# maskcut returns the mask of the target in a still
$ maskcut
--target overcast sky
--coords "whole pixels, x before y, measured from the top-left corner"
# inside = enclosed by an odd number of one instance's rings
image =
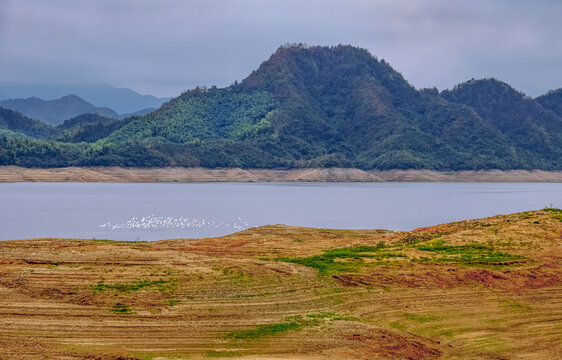
[[[562,0],[261,0],[11,0],[0,0],[0,82],[92,82],[105,83],[159,96],[176,96],[182,91],[198,85],[215,85],[221,87],[243,79],[282,44],[288,42],[302,42],[311,45],[336,45],[342,43],[366,48],[373,54],[386,60],[417,88],[436,86],[440,91],[471,78],[496,77],[533,97],[562,86]]]

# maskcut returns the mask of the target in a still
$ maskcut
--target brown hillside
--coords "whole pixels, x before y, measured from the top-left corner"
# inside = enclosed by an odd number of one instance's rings
[[[376,230],[340,230],[300,228],[277,225],[256,228],[220,238],[167,240],[149,243],[58,239],[35,239],[0,242],[0,359],[185,359],[233,357],[244,359],[433,359],[437,358],[456,359],[554,359],[562,357],[562,211],[548,209],[440,225],[407,232]]]

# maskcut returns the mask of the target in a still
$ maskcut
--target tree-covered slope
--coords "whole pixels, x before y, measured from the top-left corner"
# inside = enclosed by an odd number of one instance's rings
[[[553,106],[543,107],[542,101],[528,98],[505,84],[492,79],[467,82],[441,94],[435,89],[417,90],[387,63],[372,56],[368,51],[349,46],[323,47],[295,46],[282,46],[266,61],[245,79],[226,88],[197,88],[186,92],[164,104],[154,112],[117,121],[90,118],[86,121],[77,120],[58,127],[55,134],[45,139],[14,145],[14,161],[24,166],[105,165],[136,166],[192,166],[262,168],[323,167],[356,167],[366,169],[422,168],[440,170],[481,169],[561,169],[562,134],[560,117]],[[39,154],[27,150],[31,145]],[[60,151],[69,151],[71,155],[61,155]]]
[[[47,137],[53,133],[52,127],[37,120],[34,120],[27,117],[16,111],[0,107],[0,130],[12,132],[16,135],[16,134],[38,138],[41,137]]]
[[[59,141],[76,143],[79,142],[93,142],[108,136],[123,126],[125,122],[114,118],[108,117],[95,113],[89,113],[87,114],[83,114],[64,121],[64,123],[56,127],[56,132],[52,139]]]
[[[549,92],[535,99],[545,108],[552,111],[559,116],[562,117],[562,88],[557,89],[549,91]]]
[[[484,119],[498,130],[507,138],[512,149],[525,167],[538,168],[548,167],[550,163],[556,166],[561,166],[560,160],[562,156],[562,118],[544,108],[538,101],[528,97],[517,91],[507,84],[494,79],[486,79],[482,80],[472,80],[456,86],[453,90],[443,92],[441,96],[451,102],[460,103],[469,106]]]

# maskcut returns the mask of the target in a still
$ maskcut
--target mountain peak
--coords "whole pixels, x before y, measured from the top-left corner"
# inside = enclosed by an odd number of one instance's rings
[[[399,73],[383,60],[379,60],[367,50],[349,45],[325,46],[308,46],[304,44],[285,44],[277,49],[277,51],[256,70],[242,82],[242,88],[246,90],[265,90],[283,98],[292,94],[300,97],[305,96],[318,96],[322,89],[331,89],[338,86],[366,86],[364,82],[369,82],[374,86],[382,88],[396,96],[402,94],[412,95],[415,91]]]
[[[78,100],[85,101],[85,100],[74,94],[71,94],[63,96],[59,99],[72,100]]]
[[[51,102],[62,103],[78,103],[82,105],[95,106],[93,105],[82,98],[78,96],[73,94],[69,94],[58,99],[52,100],[51,101]]]
[[[480,96],[498,95],[501,94],[505,95],[508,94],[512,96],[525,97],[527,96],[523,93],[516,90],[510,85],[493,77],[477,79],[473,78],[460,84],[455,85],[452,90],[444,90],[442,93],[446,96],[456,93],[463,93],[465,94],[471,92]]]

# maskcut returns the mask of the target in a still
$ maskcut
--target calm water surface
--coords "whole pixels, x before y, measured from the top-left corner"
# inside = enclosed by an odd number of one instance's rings
[[[69,237],[126,240],[153,240],[183,237],[202,237],[223,235],[250,227],[268,224],[283,224],[314,227],[353,229],[362,228],[376,228],[406,230],[453,221],[542,208],[549,205],[562,207],[562,183],[328,183],[191,183],[187,184],[137,183],[118,184],[108,183],[4,183],[0,185],[0,240],[40,237]]]

